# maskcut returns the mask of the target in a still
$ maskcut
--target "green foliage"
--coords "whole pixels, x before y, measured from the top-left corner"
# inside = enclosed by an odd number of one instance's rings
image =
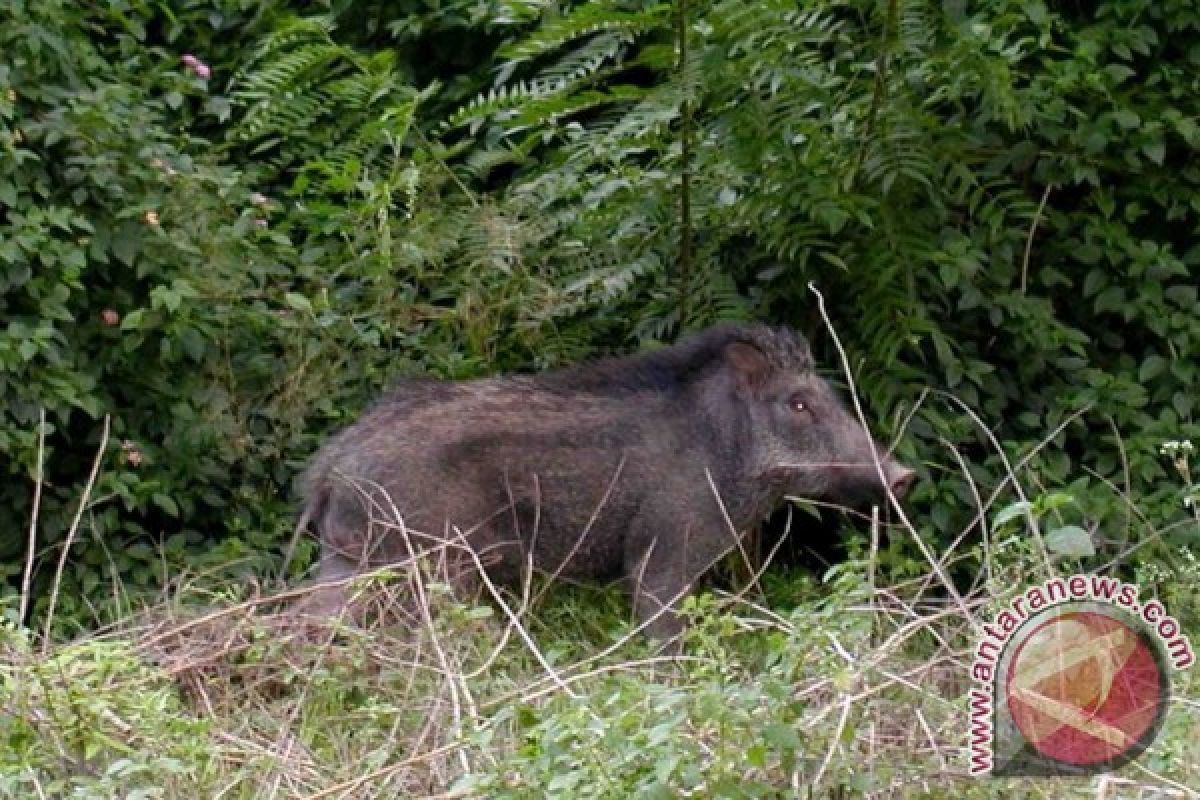
[[[1200,21],[1192,8],[1146,3],[1104,5],[1087,18],[1041,4],[993,4],[978,10],[925,2],[807,4],[718,2],[693,5],[688,29],[695,57],[683,66],[661,53],[672,37],[666,15],[639,30],[638,38],[582,84],[535,79],[522,61],[499,71],[507,81],[450,119],[481,128],[462,164],[492,163],[498,145],[521,155],[504,199],[553,225],[524,258],[545,262],[542,302],[526,303],[527,323],[565,332],[583,350],[622,334],[658,339],[678,329],[679,175],[689,169],[694,249],[688,327],[749,315],[786,320],[812,334],[831,365],[838,363],[808,284],[823,291],[867,409],[883,431],[903,434],[898,452],[923,466],[914,506],[927,535],[945,542],[976,517],[969,482],[991,491],[1007,471],[990,440],[1002,441],[1010,462],[1030,458],[1040,485],[1066,487],[1078,502],[1079,522],[1099,532],[1100,558],[1109,558],[1140,537],[1167,530],[1165,546],[1196,545],[1200,532],[1169,486],[1168,466],[1157,451],[1163,441],[1198,437],[1193,386],[1200,327],[1195,281],[1200,255],[1190,237],[1200,219],[1200,173],[1190,155],[1198,144],[1196,48],[1178,44],[1195,39]],[[555,16],[502,52],[565,62],[583,59],[601,18],[622,25],[628,12],[591,2],[571,13],[589,22],[576,27]],[[686,102],[700,127],[691,163],[682,164],[679,125]],[[573,107],[598,91],[607,95],[605,111],[581,114]],[[622,74],[642,66],[636,87],[623,96]],[[964,473],[947,448],[971,465]]]
[[[213,768],[209,723],[187,712],[167,674],[142,662],[129,642],[90,641],[42,659],[33,654],[30,633],[8,625],[1,629],[0,693],[5,697],[6,711],[0,718],[0,797],[66,796],[87,798],[180,796]]]
[[[1198,168],[1196,12],[1182,4],[1102,3],[1089,15],[1046,4],[1000,3],[977,9],[915,0],[665,4],[657,2],[328,3],[320,13],[280,1],[193,0],[165,9],[59,1],[13,8],[0,35],[0,316],[0,452],[5,456],[0,523],[13,532],[28,528],[43,409],[47,456],[37,530],[35,594],[43,597],[69,521],[87,500],[59,607],[74,622],[191,569],[261,576],[291,515],[291,479],[315,443],[400,372],[466,377],[497,370],[552,367],[734,317],[784,320],[809,333],[829,368],[840,363],[808,284],[823,292],[869,419],[922,474],[909,513],[929,542],[984,532],[978,502],[1010,506],[1008,470],[1029,468],[1038,497],[1060,492],[1074,500],[1041,519],[1048,546],[1092,566],[1128,556],[1145,565],[1196,545],[1197,525],[1161,443],[1200,438],[1196,410]],[[113,434],[91,497],[81,494],[106,414]],[[903,573],[928,567],[896,536],[881,563]],[[0,542],[4,575],[19,584],[22,536]],[[681,64],[676,13],[684,12],[690,56]],[[691,228],[680,225],[686,172]],[[695,130],[685,158],[684,120]]]
[[[333,40],[334,21],[326,16],[282,19],[246,62],[241,75],[235,77],[232,99],[239,113],[237,123],[230,132],[232,140],[246,147],[249,158],[268,158],[277,169],[316,173],[307,178],[324,178],[342,192],[350,192],[360,176],[386,169],[396,151],[404,146],[417,108],[417,93],[398,75],[394,55],[386,50],[368,57]]]
[[[920,537],[985,607],[1039,573],[1123,570],[1194,633],[1200,623],[1200,495],[1191,443],[1198,443],[1200,216],[1200,14],[1191,3],[1105,0],[1094,5],[843,0],[661,3],[654,0],[334,2],[187,0],[170,4],[16,1],[0,12],[0,477],[0,581],[19,588],[33,521],[32,614],[0,630],[0,793],[25,797],[352,795],[362,787],[402,797],[459,790],[485,797],[776,796],[814,780],[827,790],[949,797],[1011,796],[1024,785],[963,784],[948,761],[966,730],[961,686],[940,671],[968,634],[926,597],[883,614],[876,581],[931,573],[908,531],[825,576],[768,575],[766,610],[693,599],[688,661],[604,653],[629,627],[614,593],[564,594],[539,611],[528,640],[479,610],[454,606],[411,633],[334,631],[311,663],[294,664],[277,631],[254,628],[232,668],[213,657],[239,627],[198,645],[198,665],[162,652],[162,637],[137,632],[35,650],[59,557],[66,558],[51,638],[121,616],[153,594],[203,582],[223,599],[241,599],[276,568],[275,550],[293,520],[293,478],[315,446],[399,373],[457,377],[552,366],[670,338],[723,318],[785,321],[809,334],[832,375],[851,379],[871,422],[922,475],[906,511]],[[1196,785],[1195,735],[1186,708],[1174,710],[1147,765],[1178,785]],[[820,289],[850,366],[847,377],[809,285]],[[173,681],[191,676],[209,704],[200,714]],[[1175,689],[1195,705],[1195,669]],[[893,729],[919,708],[923,730]],[[82,489],[98,454],[97,483]]]
[[[216,162],[209,142],[185,132],[189,124],[210,112],[209,82],[170,53],[143,40],[146,20],[129,16],[130,32],[95,41],[90,31],[116,11],[63,3],[31,5],[27,12],[8,19],[0,32],[0,139],[8,155],[0,168],[0,200],[8,210],[0,224],[0,419],[0,451],[7,481],[0,493],[0,524],[11,533],[29,528],[34,483],[42,487],[37,528],[39,609],[45,607],[48,570],[80,502],[88,502],[71,557],[81,567],[68,572],[58,607],[73,625],[91,620],[100,608],[122,604],[188,569],[235,571],[266,567],[279,520],[287,511],[288,460],[304,442],[304,417],[323,397],[309,387],[325,383],[324,364],[307,370],[321,339],[306,334],[312,317],[292,313],[284,299],[298,260],[292,241],[271,227],[279,206],[256,195],[252,176]],[[91,497],[81,497],[84,478],[100,444],[101,417],[112,417],[112,435],[100,457],[100,476]],[[0,546],[6,576],[19,573],[24,536],[11,535]],[[44,474],[37,475],[39,440],[45,434]]]

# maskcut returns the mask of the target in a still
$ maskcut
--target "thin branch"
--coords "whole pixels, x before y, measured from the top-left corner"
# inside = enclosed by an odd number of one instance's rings
[[[936,558],[910,521],[895,495],[886,476],[878,453],[874,452],[876,472],[881,484],[885,487],[888,500],[904,527],[908,531],[924,557],[931,566],[951,598],[972,626],[978,629],[979,623],[970,612],[963,598],[942,566],[941,561]],[[860,401],[852,370],[846,353],[828,315],[823,295],[811,281],[807,287],[817,297],[818,310],[831,337],[839,356],[857,418],[864,429],[868,429],[866,417]]]
[[[426,147],[426,151],[442,168],[469,201],[474,209],[478,209],[481,205],[475,196],[437,151],[434,145],[416,125],[410,129],[422,140]]]
[[[859,172],[864,162],[871,137],[874,131],[879,111],[885,99],[887,78],[889,67],[889,52],[891,41],[897,26],[898,8],[898,0],[888,0],[887,9],[881,40],[880,49],[877,55],[875,67],[875,81],[859,150],[851,175],[852,181],[856,181]]]
[[[45,409],[41,408],[39,420],[39,440],[36,467],[34,492],[27,546],[26,562],[23,575],[18,618],[18,624],[24,625],[31,600],[30,592],[35,553],[37,527],[44,474],[45,420]]]
[[[841,712],[834,735],[830,739],[827,751],[812,782],[813,787],[819,786],[831,762],[844,733],[848,719],[851,705],[851,699],[846,697],[841,704]]]
[[[62,576],[65,564],[92,491],[106,450],[110,431],[111,417],[107,414],[104,420],[101,441],[96,453],[88,480],[81,496],[75,517],[69,530],[61,552],[53,582],[44,630],[42,646],[43,656],[48,652],[51,641],[52,625]]]
[[[1028,271],[1034,237],[1053,186],[1047,184],[1044,191],[1028,232],[1024,252],[1020,284],[1020,293],[1026,294]]]

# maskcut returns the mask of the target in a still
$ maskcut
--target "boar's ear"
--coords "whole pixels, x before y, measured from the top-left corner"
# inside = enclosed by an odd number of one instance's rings
[[[770,372],[770,365],[764,353],[757,347],[746,342],[735,341],[724,347],[724,359],[733,372],[738,388],[742,390],[756,390],[764,384]]]

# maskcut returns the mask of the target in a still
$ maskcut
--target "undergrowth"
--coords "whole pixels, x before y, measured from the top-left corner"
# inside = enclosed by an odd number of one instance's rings
[[[770,581],[751,581],[739,591],[708,590],[686,601],[690,625],[683,657],[662,656],[632,628],[625,602],[614,589],[570,588],[512,594],[494,590],[475,604],[461,602],[421,563],[401,564],[351,581],[354,599],[340,618],[307,618],[295,610],[307,587],[271,594],[248,588],[223,601],[192,586],[76,642],[55,642],[15,623],[15,609],[7,609],[0,641],[0,794],[11,797],[260,798],[484,797],[488,798],[767,797],[1188,797],[1200,783],[1200,689],[1195,670],[1176,672],[1165,728],[1148,753],[1116,774],[1084,779],[974,778],[967,775],[969,669],[980,630],[1026,585],[1081,570],[1080,542],[1054,524],[1055,494],[1043,493],[1001,508],[989,501],[979,508],[990,534],[935,553],[923,578],[893,580],[879,558],[881,537],[914,535],[908,523],[880,526],[817,582],[804,573],[774,572]],[[1182,547],[1172,570],[1137,575],[1144,592],[1160,597],[1195,640],[1200,633],[1200,563]],[[960,564],[982,564],[973,581],[944,581]]]

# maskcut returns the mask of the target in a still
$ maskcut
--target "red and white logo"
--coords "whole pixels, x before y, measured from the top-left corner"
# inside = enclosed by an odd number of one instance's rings
[[[1066,765],[1088,767],[1108,765],[1142,744],[1138,752],[1150,743],[1146,739],[1166,707],[1168,680],[1148,634],[1104,611],[1076,610],[1058,614],[1036,624],[1021,641],[1014,641],[1015,652],[1008,664],[1001,693],[1017,730],[1026,743],[1046,759]]]
[[[1185,669],[1195,661],[1190,644],[1157,600],[1139,603],[1135,586],[1096,576],[1073,576],[1067,579],[1054,579],[1024,592],[991,623],[983,625],[984,634],[976,650],[972,674],[978,685],[971,689],[970,770],[972,774],[1023,775],[1093,774],[1115,769],[1140,755],[1154,741],[1168,708],[1171,670]]]

